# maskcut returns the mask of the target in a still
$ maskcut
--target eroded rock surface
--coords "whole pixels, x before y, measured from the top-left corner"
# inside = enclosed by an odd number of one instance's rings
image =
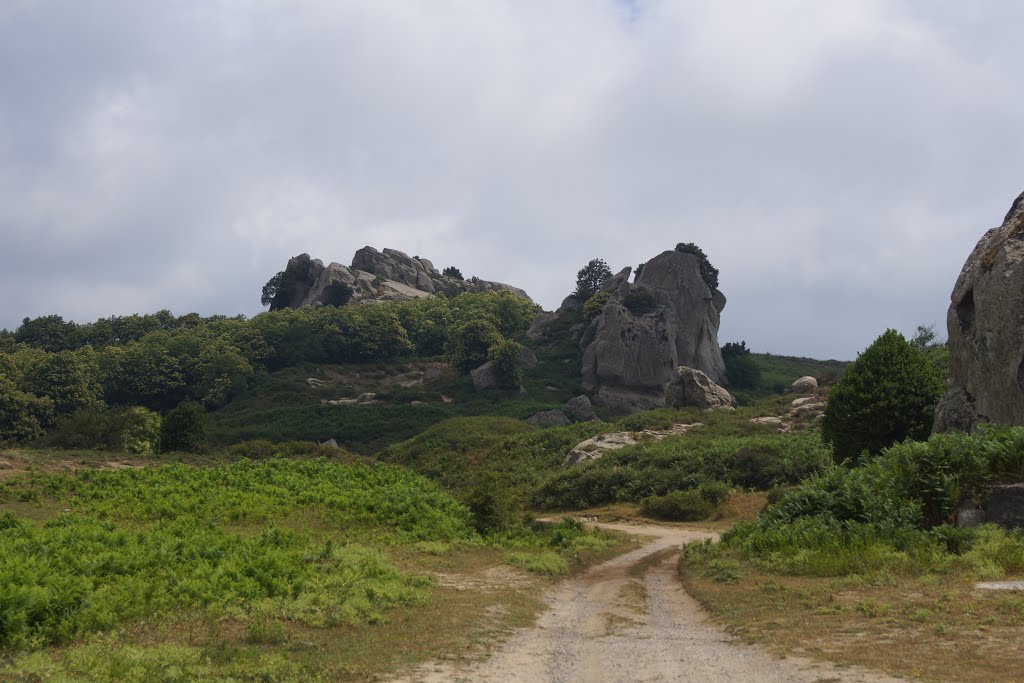
[[[665,404],[669,407],[676,408],[695,407],[707,410],[734,406],[735,400],[729,392],[714,382],[704,373],[693,368],[681,366],[676,370],[676,375],[668,384],[665,389]]]
[[[580,463],[598,459],[608,452],[635,445],[645,441],[660,441],[670,437],[684,434],[689,430],[703,426],[701,422],[700,423],[678,424],[667,430],[645,430],[638,432],[617,432],[602,434],[586,440],[576,445],[567,455],[562,464],[563,468]]]
[[[698,258],[690,254],[667,250],[646,263],[635,283],[628,283],[630,269],[626,269],[607,281],[605,288],[612,295],[601,313],[590,324],[583,337],[584,350],[582,368],[583,385],[596,402],[617,410],[634,411],[663,407],[665,403],[665,387],[674,377],[678,366],[687,366],[701,371],[717,384],[725,383],[725,368],[717,338],[721,312],[725,305],[725,297],[719,291],[710,289],[700,275]]]
[[[972,429],[981,421],[1018,425],[1024,424],[1024,193],[1014,201],[1001,227],[991,229],[982,237],[965,263],[953,290],[947,316],[948,343],[950,358],[950,385],[936,412],[934,430]]]

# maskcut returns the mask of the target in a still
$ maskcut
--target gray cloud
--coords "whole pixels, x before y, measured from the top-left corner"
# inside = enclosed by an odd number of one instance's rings
[[[518,284],[550,309],[572,288],[576,269],[592,257],[604,257],[617,271],[686,240],[699,243],[719,268],[727,297],[721,338],[778,353],[850,358],[888,326],[909,332],[920,322],[942,323],[949,292],[964,259],[984,230],[998,223],[1021,184],[1023,94],[1017,84],[1024,51],[1015,35],[1024,11],[1009,3],[921,0],[662,2],[524,2],[340,3],[309,0],[181,0],[177,2],[17,0],[0,7],[0,271],[0,327],[14,328],[22,317],[55,312],[82,322],[105,315],[170,308],[176,312],[256,313],[260,286],[296,252],[344,262],[363,244],[395,247],[484,277]]]

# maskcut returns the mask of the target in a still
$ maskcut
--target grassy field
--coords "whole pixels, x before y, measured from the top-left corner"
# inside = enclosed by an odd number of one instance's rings
[[[63,459],[6,456],[0,493],[0,680],[165,681],[192,680],[359,680],[425,659],[467,652],[495,631],[526,622],[540,606],[534,598],[540,585],[620,550],[622,541],[584,531],[578,524],[519,526],[486,537],[476,533],[469,511],[431,482],[404,469],[374,464],[317,459],[250,461],[204,466],[172,464],[120,468],[82,466],[72,453]]]

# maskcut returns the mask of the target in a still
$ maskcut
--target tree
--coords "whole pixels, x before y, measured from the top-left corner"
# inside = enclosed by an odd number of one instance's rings
[[[84,408],[102,406],[102,390],[97,364],[90,349],[84,349],[79,351],[64,351],[45,355],[41,360],[27,368],[22,383],[22,388],[40,397],[51,398],[56,415],[67,415]]]
[[[208,440],[207,436],[208,422],[206,411],[197,401],[185,401],[169,412],[164,418],[161,431],[161,446],[163,451],[176,451],[196,453],[206,451]]]
[[[443,269],[442,274],[445,276],[462,281],[464,280],[464,276],[459,269],[453,266],[450,266]]]
[[[457,368],[467,372],[487,362],[490,348],[502,340],[502,337],[493,323],[486,319],[477,319],[462,323],[454,328],[451,336],[446,346],[446,355],[450,363]]]
[[[949,351],[947,341],[936,341],[937,335],[933,324],[928,325],[918,325],[915,334],[910,343],[925,354],[931,364],[945,377],[949,377]]]
[[[77,337],[78,327],[72,322],[65,322],[60,315],[49,315],[33,319],[25,318],[13,335],[16,342],[30,345],[47,351],[54,352],[74,349],[77,345]]]
[[[610,299],[610,292],[601,291],[596,293],[587,300],[583,308],[584,319],[589,322],[602,313],[604,307]]]
[[[923,440],[930,434],[936,405],[945,388],[945,380],[923,353],[896,331],[890,329],[875,340],[851,365],[831,389],[822,427],[823,438],[832,444],[837,461],[848,459],[856,462],[864,450],[873,455],[890,445],[908,438]]]
[[[697,256],[700,262],[699,268],[701,277],[711,290],[717,290],[719,283],[719,270],[713,267],[704,251],[700,247],[693,243],[680,243],[676,245],[675,251],[683,253],[688,253]]]
[[[27,392],[20,391],[12,380],[0,374],[0,441],[23,441],[40,436],[43,432],[43,426],[53,421],[53,402],[47,398],[39,398]]]
[[[269,279],[262,289],[261,302],[262,306],[270,306],[272,310],[276,310],[273,305],[275,300],[284,287],[286,275],[285,271],[280,271]]]
[[[738,343],[732,342],[726,343],[722,348],[722,354],[730,387],[736,389],[752,389],[757,387],[761,380],[761,370],[751,356],[751,351],[746,347],[745,340]]]
[[[584,302],[597,293],[612,274],[610,269],[605,261],[599,258],[595,258],[577,272],[576,288],[573,295],[577,300]]]

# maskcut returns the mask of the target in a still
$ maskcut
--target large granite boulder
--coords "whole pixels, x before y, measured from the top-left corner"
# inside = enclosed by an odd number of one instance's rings
[[[1017,425],[1024,424],[1024,193],[1014,201],[1001,227],[990,229],[981,239],[965,263],[953,290],[947,316],[948,343],[950,356],[950,387],[937,408],[934,431],[969,430],[984,421]]]
[[[676,377],[666,385],[665,392],[665,404],[669,407],[675,408],[694,407],[707,410],[734,406],[735,400],[729,392],[714,382],[704,373],[698,370],[680,365],[677,369]]]
[[[581,343],[584,349],[582,367],[583,386],[593,397],[595,402],[617,410],[632,411],[663,407],[665,403],[665,387],[675,377],[678,366],[687,366],[701,371],[719,385],[726,382],[725,368],[717,338],[721,312],[726,300],[720,291],[710,289],[700,275],[698,258],[691,254],[667,250],[647,262],[634,283],[628,283],[629,269],[622,271],[605,284],[611,296],[608,303],[586,330]]]
[[[818,383],[815,377],[809,376],[803,376],[794,381],[790,388],[791,392],[801,394],[810,394],[816,392],[818,388]]]

